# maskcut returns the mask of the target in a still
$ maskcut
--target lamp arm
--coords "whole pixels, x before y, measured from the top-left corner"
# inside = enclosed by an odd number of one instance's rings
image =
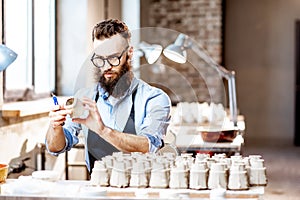
[[[237,104],[236,91],[235,76],[235,72],[233,71],[231,71],[231,76],[230,74],[229,78],[226,78],[228,82],[229,101],[229,105],[231,116],[231,120],[232,120],[235,127],[237,127],[237,115],[238,117],[237,108]]]
[[[220,65],[206,53],[204,49],[199,47],[198,45],[192,44],[191,47],[191,49],[199,55],[205,62],[209,64],[218,71],[221,75],[227,79],[229,79],[232,74],[231,72],[226,69],[222,66]]]
[[[232,120],[235,127],[237,126],[237,109],[236,90],[235,77],[235,73],[234,71],[230,71],[226,69],[222,66],[218,64],[218,63],[205,53],[204,48],[202,51],[198,45],[193,44],[192,46],[191,44],[191,49],[195,51],[203,60],[218,71],[222,77],[223,77],[227,80],[228,84],[229,102],[230,114],[231,120]]]

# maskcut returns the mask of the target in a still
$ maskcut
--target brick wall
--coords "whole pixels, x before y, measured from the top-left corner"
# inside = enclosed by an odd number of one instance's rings
[[[193,40],[195,44],[202,46],[207,52],[207,54],[220,64],[222,60],[222,0],[150,0],[146,1],[141,1],[141,10],[142,14],[141,27],[159,27],[164,31],[154,31],[154,33],[144,35],[140,38],[153,42],[157,42],[161,44],[165,47],[170,43],[174,41],[179,33],[183,33],[187,35]],[[190,101],[224,102],[225,97],[223,81],[215,70],[214,70],[195,53],[191,50],[187,50],[188,58],[186,64],[177,64],[168,60],[163,56],[152,66],[143,65],[141,72],[141,78],[155,85],[162,85],[164,89],[167,88],[169,95],[171,92],[171,98],[174,102],[181,101]],[[159,32],[158,36],[155,35]]]

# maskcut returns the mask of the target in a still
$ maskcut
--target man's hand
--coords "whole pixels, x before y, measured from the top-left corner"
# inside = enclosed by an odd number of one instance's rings
[[[62,126],[66,120],[66,116],[72,112],[69,110],[64,109],[62,105],[56,105],[51,108],[51,109],[49,113],[50,123],[46,136],[46,143],[47,141],[49,151],[54,152],[58,152],[62,150],[65,146],[66,144],[65,137]]]
[[[121,151],[126,152],[141,152],[145,153],[149,151],[149,143],[148,139],[144,136],[142,136],[126,133],[120,132],[118,131],[105,126],[103,122],[98,109],[95,101],[92,100],[87,98],[83,98],[82,101],[85,105],[86,108],[89,112],[88,117],[85,119],[77,118],[73,118],[72,121],[76,123],[79,123],[84,125],[93,131],[98,134],[105,140],[114,146]]]
[[[105,128],[102,119],[98,110],[97,105],[95,101],[85,97],[82,99],[82,103],[85,105],[85,109],[89,111],[88,117],[84,119],[78,118],[73,118],[72,120],[73,122],[82,124],[89,128],[91,130],[101,135],[102,130]]]
[[[55,129],[57,127],[59,127],[63,125],[66,119],[66,116],[69,114],[71,114],[71,111],[69,110],[64,109],[63,106],[59,105],[55,105],[50,111],[49,114],[50,122],[50,126]]]

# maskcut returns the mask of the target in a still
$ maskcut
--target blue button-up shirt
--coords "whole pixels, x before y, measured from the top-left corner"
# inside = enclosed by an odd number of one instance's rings
[[[136,133],[138,135],[147,137],[149,142],[149,152],[154,152],[160,148],[162,144],[163,135],[165,135],[170,119],[170,115],[171,103],[169,97],[160,89],[151,86],[140,79],[134,78],[129,88],[121,98],[115,98],[111,96],[107,98],[108,94],[99,84],[95,87],[90,89],[83,89],[86,91],[78,91],[77,94],[78,97],[86,96],[95,99],[96,93],[99,92],[99,98],[97,102],[98,109],[102,118],[103,122],[106,126],[118,131],[123,132],[131,111],[132,105],[132,93],[136,88],[136,93],[134,105],[135,114],[134,121]],[[85,138],[85,158],[87,166],[89,167],[88,146],[86,143],[87,140],[88,130],[86,126],[72,122],[70,118],[68,117],[63,128],[66,139],[66,146],[61,152],[50,152],[47,146],[47,141],[46,146],[49,152],[54,155],[57,155],[69,150],[79,142],[78,135],[82,132]]]

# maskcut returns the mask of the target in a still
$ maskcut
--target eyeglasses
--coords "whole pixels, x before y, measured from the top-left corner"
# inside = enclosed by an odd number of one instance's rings
[[[100,68],[101,68],[105,65],[105,61],[106,61],[112,66],[117,66],[119,65],[121,61],[120,60],[125,52],[126,52],[129,47],[128,45],[122,52],[120,56],[116,56],[116,55],[109,56],[106,58],[105,58],[101,56],[99,56],[94,53],[92,57],[91,56],[91,61],[95,67]]]

